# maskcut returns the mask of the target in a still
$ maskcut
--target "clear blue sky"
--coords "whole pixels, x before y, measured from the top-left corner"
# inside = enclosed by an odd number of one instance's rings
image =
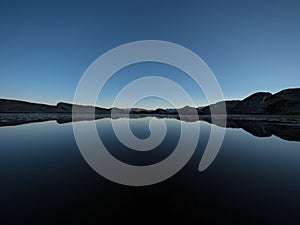
[[[55,104],[59,101],[66,101],[71,102],[78,82],[86,69],[96,58],[105,52],[121,44],[134,41],[148,39],[156,39],[174,42],[189,48],[201,57],[213,71],[219,81],[226,99],[241,99],[256,91],[266,91],[275,92],[285,88],[294,87],[300,87],[300,1],[276,1],[186,1],[0,1],[0,97]],[[115,75],[103,94],[103,106],[107,106],[118,89],[131,80],[146,75],[159,75],[171,78],[185,87],[200,106],[202,102],[201,92],[195,88],[190,80],[180,72],[173,68],[162,65],[145,63],[134,68],[126,68],[121,72],[123,76]]]

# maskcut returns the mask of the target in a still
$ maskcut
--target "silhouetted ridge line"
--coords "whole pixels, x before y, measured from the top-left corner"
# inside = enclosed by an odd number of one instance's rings
[[[227,112],[230,115],[300,115],[300,88],[289,89],[283,90],[275,94],[273,94],[266,92],[261,92],[255,93],[248,97],[242,100],[229,100],[224,102],[220,102],[203,107],[198,107],[196,108],[188,106],[178,109],[163,109],[159,108],[154,110],[141,109],[137,108],[130,109],[112,108],[104,108],[92,106],[74,105],[70,103],[66,103],[60,102],[56,105],[49,105],[16,100],[0,99],[0,113],[58,113],[71,114],[73,106],[77,114],[89,114],[94,112],[97,114],[134,114],[157,115],[178,115],[178,111],[182,115],[194,114],[195,110],[197,111],[198,115],[210,115],[211,108],[214,108],[214,112],[222,114],[224,113],[221,106],[225,103]]]

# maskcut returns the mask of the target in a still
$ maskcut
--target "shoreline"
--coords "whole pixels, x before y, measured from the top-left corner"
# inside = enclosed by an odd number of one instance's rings
[[[80,121],[86,121],[102,119],[106,118],[117,119],[124,118],[137,119],[141,118],[154,117],[162,119],[176,119],[187,122],[191,122],[202,121],[211,122],[211,115],[197,115],[199,116],[185,114],[187,115],[161,114],[99,114],[82,114],[74,116],[69,113],[28,113],[0,113],[0,126],[8,126],[17,125],[34,122],[42,122],[47,121],[56,120],[59,124],[64,123]],[[214,117],[214,122],[223,121],[225,117],[227,121],[247,121],[262,122],[279,124],[294,125],[300,125],[300,115],[234,115],[232,114],[226,115],[219,114]]]
[[[190,123],[202,121],[225,129],[227,128],[242,129],[253,136],[260,137],[270,137],[273,135],[278,137],[284,140],[300,142],[300,116],[290,116],[268,115],[227,115],[226,120],[224,120],[224,115],[217,115],[212,122],[212,117],[209,115],[202,115],[198,116],[184,115],[179,118],[179,115],[153,114],[134,114],[130,115],[122,114],[116,114],[112,115],[108,114],[82,114],[72,119],[72,114],[56,113],[0,113],[0,128],[16,126],[33,123],[38,123],[52,121],[56,121],[57,124],[62,124],[83,121],[91,121],[103,119],[119,119],[123,118],[132,119],[140,119],[154,117],[158,119],[175,119],[183,122]]]

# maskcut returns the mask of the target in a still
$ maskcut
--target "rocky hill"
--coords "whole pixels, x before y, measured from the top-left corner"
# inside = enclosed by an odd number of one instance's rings
[[[178,109],[163,109],[159,108],[154,110],[138,109],[121,109],[117,108],[109,109],[91,106],[84,106],[61,102],[56,105],[48,105],[15,100],[0,99],[0,113],[62,113],[71,114],[73,106],[76,106],[76,110],[81,113],[89,113],[95,110],[96,114],[129,114],[145,114],[149,115],[153,114],[168,115],[178,115],[178,113],[185,115],[194,114],[196,109],[199,115],[209,115],[212,108],[215,113],[223,114],[224,112],[222,107],[225,102],[227,114],[236,115],[300,115],[300,88],[295,88],[293,89],[287,89],[274,94],[266,92],[258,92],[242,100],[235,100],[219,102],[208,106],[195,108],[188,106]]]
[[[289,115],[300,114],[300,88],[293,89],[288,89],[284,90],[272,95],[271,93],[266,92],[262,92],[256,93],[248,97],[241,101],[233,107],[229,107],[228,114],[234,114],[269,115]]]
[[[47,105],[45,104],[33,103],[22,101],[16,100],[0,99],[0,112],[3,113],[53,113],[57,112],[57,110],[56,106]]]
[[[98,114],[106,114],[110,113],[110,109],[101,108],[99,107],[87,106],[75,105],[68,103],[64,103],[60,102],[56,105],[49,105],[29,102],[16,100],[0,99],[0,113],[60,113],[71,114],[72,112],[72,107],[75,106],[77,110],[83,113],[87,112],[88,113],[92,111],[93,109]]]

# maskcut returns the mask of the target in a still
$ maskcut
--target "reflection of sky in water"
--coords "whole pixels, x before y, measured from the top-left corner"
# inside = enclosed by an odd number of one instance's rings
[[[205,210],[207,216],[220,215],[229,215],[232,210],[239,213],[239,215],[254,214],[260,209],[267,213],[259,215],[265,220],[270,213],[277,214],[288,220],[292,220],[300,200],[299,188],[300,184],[300,142],[288,142],[274,136],[266,138],[255,137],[240,129],[227,129],[224,142],[216,159],[207,170],[202,173],[198,172],[198,166],[208,139],[211,125],[205,122],[201,122],[200,138],[197,149],[191,160],[178,174],[166,181],[157,185],[137,189],[112,183],[106,180],[94,172],[83,159],[77,147],[73,136],[71,124],[59,124],[52,121],[47,122],[0,128],[0,154],[1,204],[5,205],[7,218],[14,214],[29,217],[38,212],[42,215],[49,213],[60,217],[65,209],[73,209],[69,212],[73,219],[77,216],[92,216],[99,218],[99,210],[105,214],[111,211],[119,212],[146,209],[152,204],[156,204],[155,212],[176,210],[171,207],[179,207],[180,211],[195,210],[195,216],[200,210]],[[104,144],[109,148],[112,155],[123,161],[138,165],[145,165],[157,162],[167,157],[176,145],[180,134],[180,123],[187,123],[172,119],[164,119],[167,125],[168,131],[165,139],[159,147],[148,152],[138,152],[122,146],[113,135],[110,119],[96,120],[99,135],[103,138]],[[132,132],[141,138],[147,138],[149,134],[148,125],[149,119],[138,119],[130,121]],[[120,126],[125,119],[120,119]],[[113,202],[119,203],[117,207]]]

